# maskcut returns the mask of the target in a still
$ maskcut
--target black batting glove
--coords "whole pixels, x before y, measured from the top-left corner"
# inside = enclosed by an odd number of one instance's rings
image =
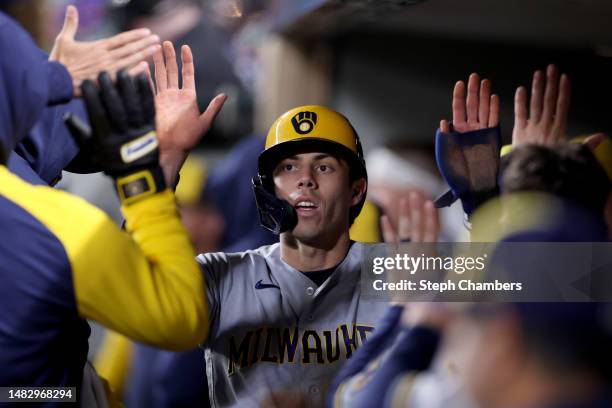
[[[158,139],[155,130],[155,115],[154,98],[146,76],[142,74],[135,78],[123,71],[119,71],[115,85],[106,71],[99,74],[99,88],[91,81],[87,80],[82,83],[81,90],[87,109],[91,128],[90,132],[71,117],[67,118],[67,124],[92,165],[114,178],[120,199],[125,204],[129,204],[166,188],[163,173],[159,165]]]

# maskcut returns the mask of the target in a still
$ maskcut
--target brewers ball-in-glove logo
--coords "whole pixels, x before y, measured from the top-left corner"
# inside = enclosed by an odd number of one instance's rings
[[[303,135],[308,133],[312,131],[317,122],[317,114],[313,112],[307,111],[297,113],[291,120],[292,124],[296,132]]]

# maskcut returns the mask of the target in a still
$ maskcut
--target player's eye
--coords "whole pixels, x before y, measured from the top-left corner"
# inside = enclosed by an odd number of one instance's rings
[[[326,173],[332,171],[333,169],[330,165],[326,164],[321,164],[317,166],[317,170],[320,172]]]
[[[284,171],[291,171],[295,169],[297,167],[293,164],[290,163],[286,163],[282,165],[281,169]]]

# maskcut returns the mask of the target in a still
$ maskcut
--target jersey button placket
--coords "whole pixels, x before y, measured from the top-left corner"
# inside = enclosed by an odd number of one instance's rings
[[[313,287],[309,286],[308,288],[307,286],[306,293],[308,296],[312,296],[314,294],[315,290]]]

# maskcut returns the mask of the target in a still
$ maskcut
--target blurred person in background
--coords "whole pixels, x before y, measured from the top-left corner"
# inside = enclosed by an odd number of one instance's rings
[[[612,405],[612,353],[609,346],[612,336],[611,305],[603,303],[519,303],[512,305],[477,305],[450,328],[447,345],[449,354],[462,356],[455,364],[465,391],[470,395],[478,407],[497,408],[513,407],[584,408],[608,407]]]
[[[237,56],[232,42],[233,37],[247,20],[247,16],[260,10],[265,6],[266,2],[253,0],[242,2],[229,1],[175,0],[132,0],[124,3],[119,3],[111,8],[111,17],[118,22],[121,29],[131,29],[139,27],[148,27],[162,39],[178,44],[188,44],[193,52],[196,70],[195,75],[198,103],[200,110],[204,109],[213,96],[222,91],[229,95],[228,103],[206,143],[223,143],[232,142],[252,131],[252,95],[248,85],[243,84],[243,80],[236,71]]]
[[[210,180],[209,171],[204,161],[194,156],[190,156],[183,166],[180,172],[180,178],[175,193],[182,221],[190,236],[196,252],[213,251],[219,248],[226,228],[220,209],[214,202],[209,192],[208,184]]]

